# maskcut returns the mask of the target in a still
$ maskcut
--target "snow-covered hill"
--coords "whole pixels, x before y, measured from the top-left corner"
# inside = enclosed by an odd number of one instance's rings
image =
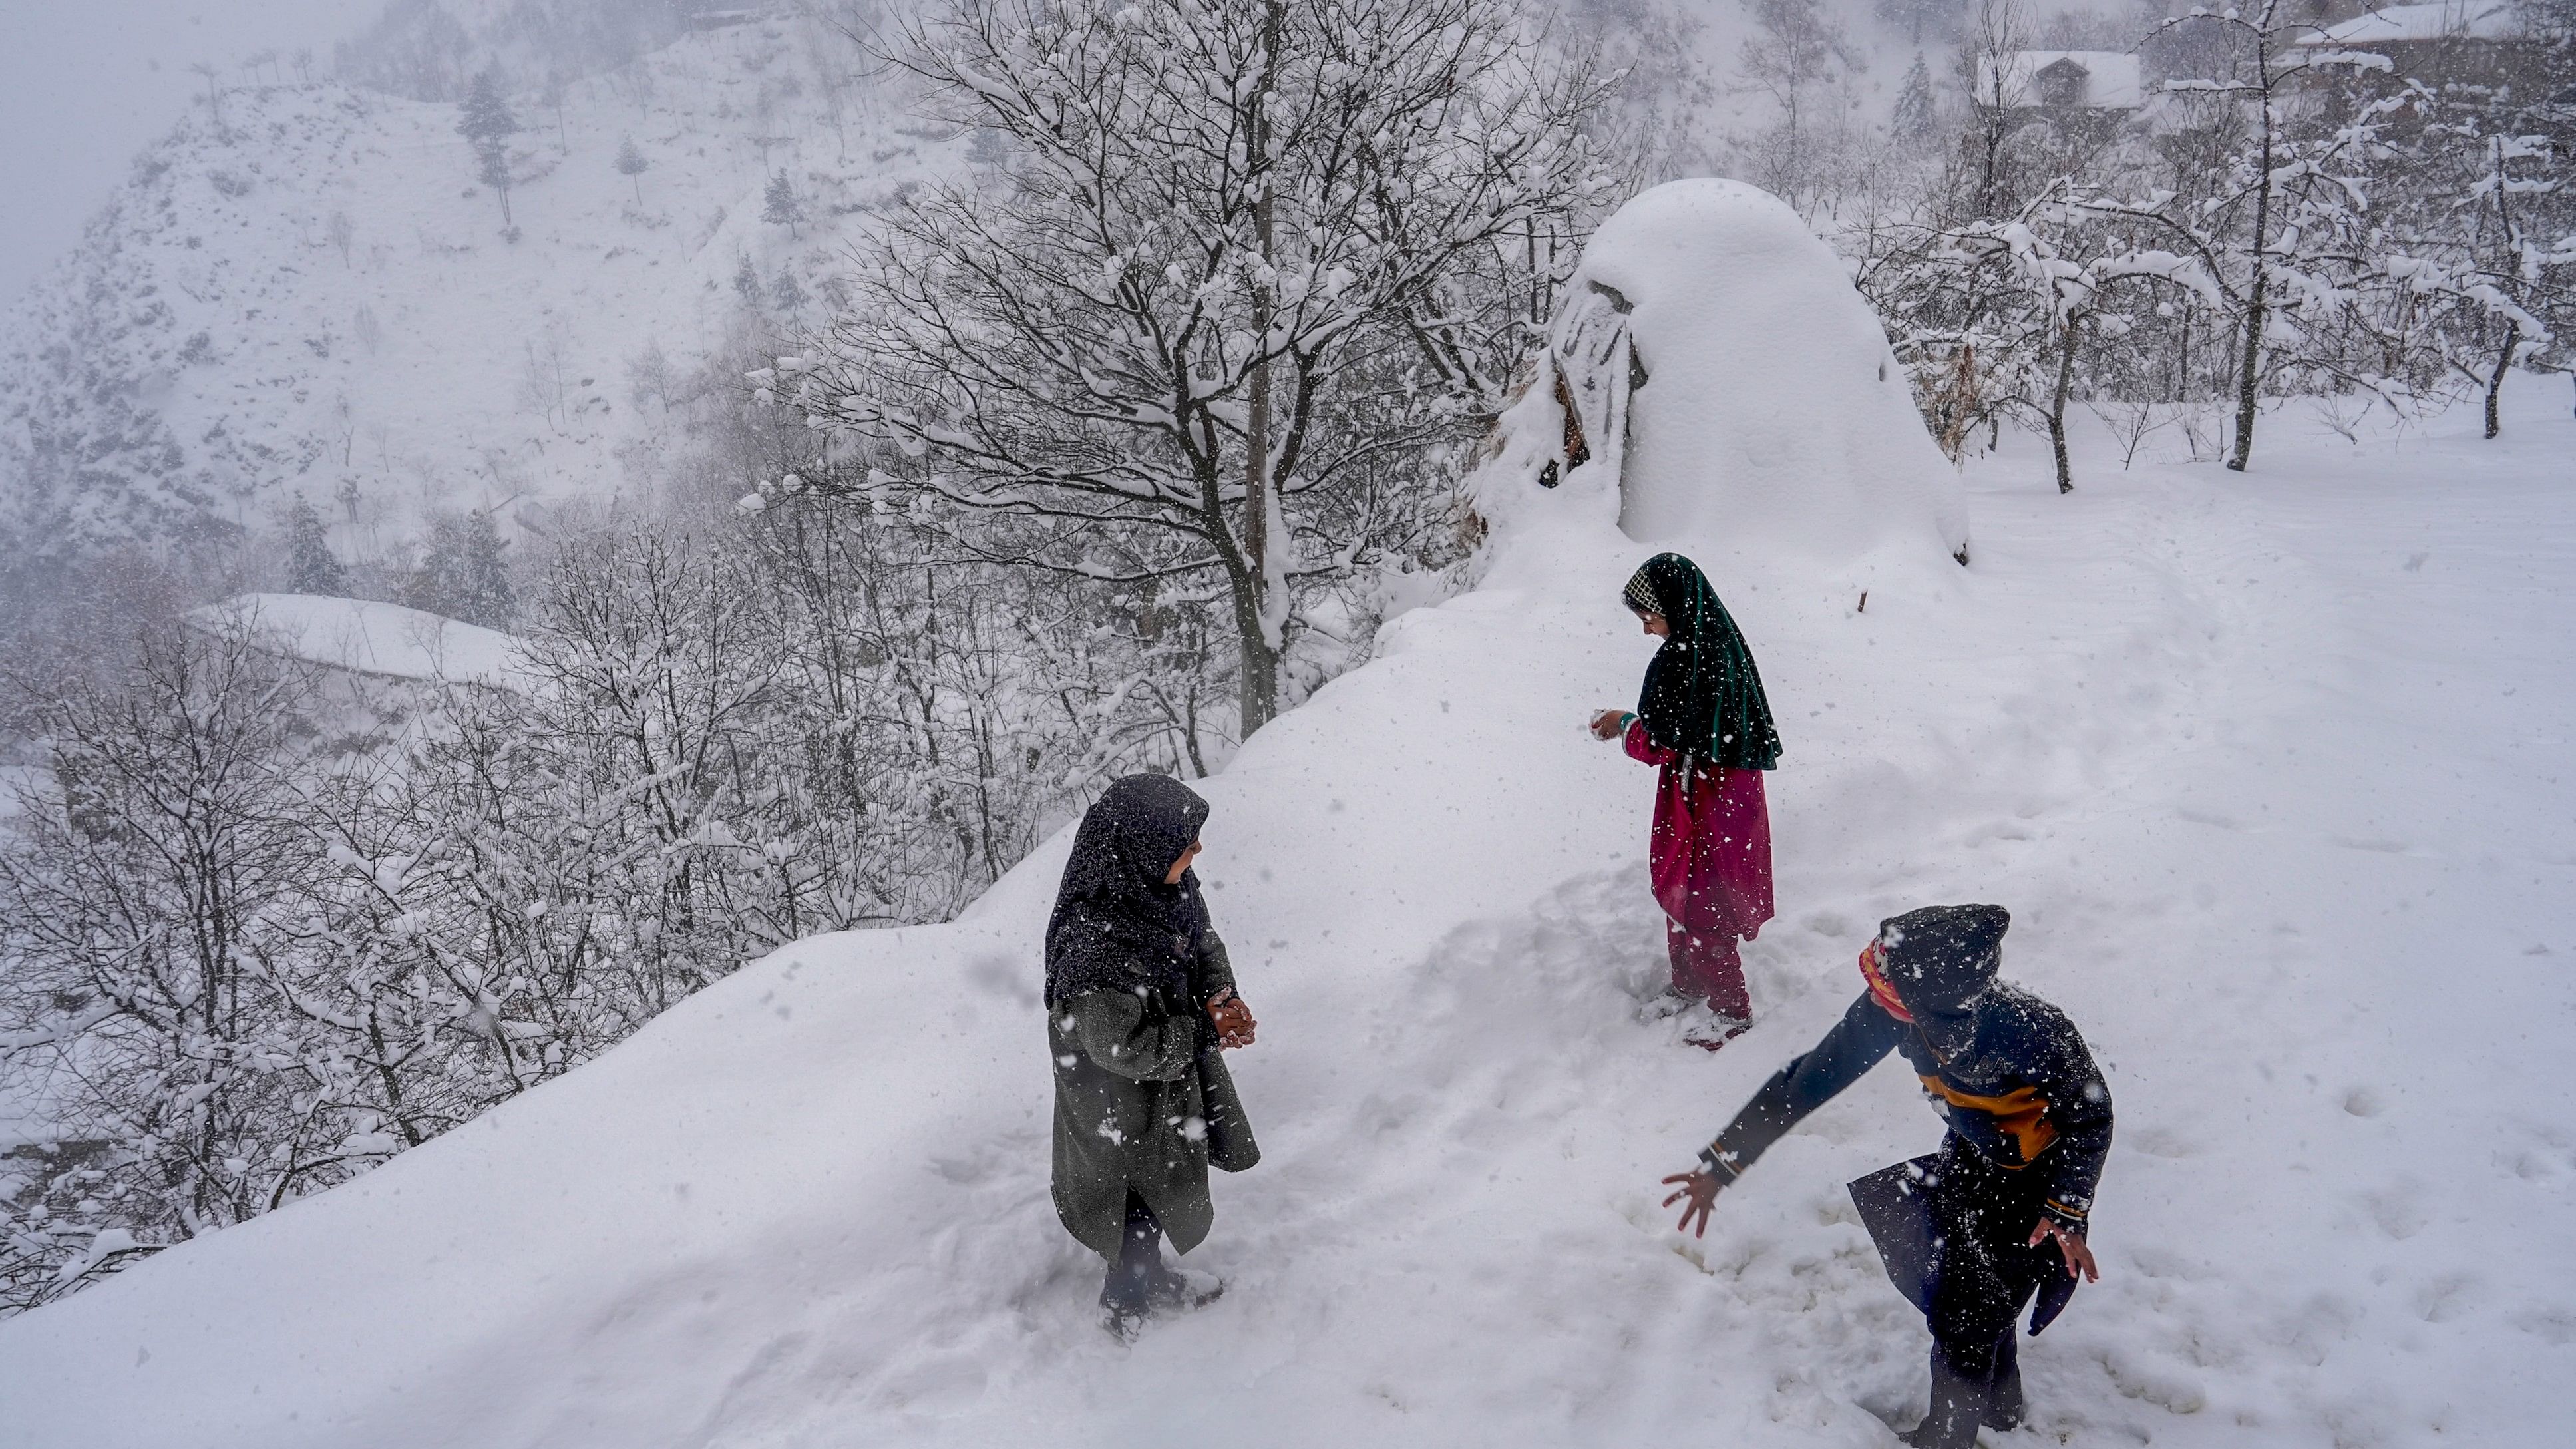
[[[1263,1033],[1236,1066],[1268,1157],[1218,1188],[1218,1230],[1193,1261],[1232,1280],[1218,1305],[1120,1346],[1092,1324],[1096,1263],[1058,1231],[1049,1203],[1037,940],[1064,846],[1040,849],[954,924],[805,940],[688,1000],[612,1052],[347,1186],[186,1246],[0,1329],[0,1444],[121,1446],[1534,1444],[1649,1442],[1881,1446],[1922,1400],[1924,1336],[1880,1271],[1841,1184],[1935,1141],[1937,1121],[1891,1068],[1815,1117],[1724,1199],[1705,1242],[1676,1237],[1653,1186],[1859,990],[1851,959],[1881,916],[1929,900],[1998,899],[2015,911],[2006,972],[2069,1009],[2109,1070],[2121,1124],[2095,1222],[2107,1276],[2022,1356],[2037,1412],[2021,1441],[2232,1446],[2552,1443],[2574,1348],[2576,1093],[2557,1058],[2570,1007],[2565,881],[2576,843],[2566,763],[2576,657],[2560,619],[2576,570],[2563,415],[2482,443],[2466,425],[2358,451],[2280,418],[2255,472],[2150,464],[2058,497],[2033,459],[2006,454],[1971,477],[1977,564],[1959,570],[1934,546],[1874,554],[1867,607],[1817,557],[1673,508],[1694,532],[1630,539],[1597,472],[1502,511],[1481,587],[1392,624],[1372,661],[1262,731],[1215,780],[1202,871]],[[1586,709],[1629,700],[1648,649],[1617,590],[1641,556],[1669,544],[1703,560],[1757,649],[1788,747],[1772,786],[1783,914],[1747,952],[1761,1023],[1714,1057],[1645,1008],[1664,968],[1641,856],[1653,777],[1582,732]]]
[[[323,510],[346,557],[399,560],[430,511],[493,507],[532,523],[550,506],[648,483],[671,442],[667,389],[634,373],[685,376],[701,359],[795,319],[794,293],[819,306],[848,232],[921,178],[961,166],[972,139],[922,132],[811,6],[683,6],[702,26],[618,69],[565,80],[560,107],[533,83],[515,91],[513,241],[457,127],[458,108],[334,83],[234,87],[143,154],[70,256],[0,315],[0,526],[55,552],[181,538],[212,527],[268,529],[298,492]],[[1634,103],[1657,167],[1696,173],[1772,117],[1777,101],[1738,76],[1752,15],[1745,7],[1652,0],[1561,0],[1568,39],[1601,42],[1634,66]],[[450,88],[458,65],[494,58],[524,82],[547,68],[530,41],[544,15],[497,0],[396,7],[370,34],[371,74],[406,75],[405,57],[435,57]],[[1819,105],[1859,126],[1882,120],[1917,48],[1942,65],[1942,42],[1917,43],[1904,21],[1859,7],[1840,14],[1861,64]],[[794,229],[761,221],[765,184],[785,171],[811,221]],[[631,179],[614,165],[630,137],[650,169]],[[747,261],[760,296],[746,303],[735,284]]]
[[[693,34],[621,70],[568,83],[560,111],[533,93],[512,98],[526,129],[513,139],[512,238],[457,126],[458,108],[325,84],[234,89],[144,154],[82,244],[0,322],[0,520],[55,548],[169,539],[210,524],[266,528],[295,492],[322,507],[344,552],[374,558],[409,543],[426,508],[540,507],[627,487],[667,439],[666,399],[630,371],[657,351],[678,374],[726,343],[793,320],[779,277],[816,304],[844,229],[929,171],[956,165],[964,141],[917,134],[848,68],[845,43],[782,11]],[[783,171],[812,223],[763,223],[763,188]],[[614,165],[629,137],[650,168],[631,178]],[[734,285],[746,263],[761,285],[748,303]]]

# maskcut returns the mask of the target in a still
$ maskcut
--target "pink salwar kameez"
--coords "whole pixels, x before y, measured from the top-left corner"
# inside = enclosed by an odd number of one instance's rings
[[[1713,767],[1651,744],[1643,721],[1630,721],[1623,743],[1632,758],[1661,768],[1649,850],[1653,894],[1668,916],[1667,937],[1673,991],[1686,998],[1705,1001],[1714,1013],[1740,1021],[1751,1019],[1751,1007],[1738,948],[1739,941],[1755,939],[1761,926],[1774,916],[1772,853],[1762,770]]]

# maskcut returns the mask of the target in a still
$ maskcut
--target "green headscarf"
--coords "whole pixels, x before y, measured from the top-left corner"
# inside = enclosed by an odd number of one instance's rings
[[[1775,767],[1782,748],[1755,663],[1742,635],[1700,569],[1686,557],[1667,552],[1650,559],[1629,579],[1622,598],[1632,609],[1660,614],[1672,631],[1648,668],[1637,711],[1651,742],[1661,748],[1694,756],[1722,768],[1769,770]]]

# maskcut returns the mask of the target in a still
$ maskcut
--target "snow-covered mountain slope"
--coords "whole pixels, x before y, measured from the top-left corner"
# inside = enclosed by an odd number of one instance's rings
[[[1052,1220],[1037,941],[1064,843],[1040,850],[955,924],[802,941],[686,1002],[612,1052],[347,1186],[171,1252],[82,1295],[0,1325],[0,1444],[92,1446],[1518,1444],[1641,1442],[1880,1446],[1922,1399],[1924,1334],[1880,1272],[1841,1184],[1936,1141],[1937,1121],[1892,1067],[1816,1116],[1724,1199],[1705,1242],[1677,1238],[1654,1185],[1858,991],[1852,958],[1880,916],[1929,900],[1999,900],[2016,913],[2006,972],[2066,1007],[2108,1068],[2121,1122],[2096,1221],[2107,1276],[2023,1354],[2036,1420],[2015,1442],[2320,1445],[2553,1443],[2575,1357],[2576,1088],[2558,1063],[2571,1006],[2565,888],[2576,845],[2567,763],[2576,663],[2562,608],[2576,581],[2575,431],[2552,396],[2490,444],[2462,423],[2361,451],[2276,418],[2252,474],[2148,464],[2057,497],[2032,456],[1989,462],[1971,480],[1977,564],[1938,562],[1859,601],[1754,538],[1628,539],[1580,475],[1501,520],[1482,587],[1389,628],[1379,655],[1258,735],[1215,780],[1203,871],[1262,1035],[1235,1063],[1268,1157],[1219,1187],[1217,1233],[1191,1260],[1232,1280],[1221,1303],[1121,1347],[1092,1326],[1097,1266]],[[1756,647],[1788,745],[1772,789],[1783,914],[1748,951],[1760,1025],[1713,1057],[1643,1009],[1664,968],[1642,860],[1652,775],[1581,732],[1585,709],[1629,700],[1648,649],[1617,595],[1636,560],[1667,542],[1703,558]]]
[[[82,243],[0,321],[0,520],[55,548],[169,538],[209,524],[261,527],[298,491],[326,512],[343,552],[371,558],[403,547],[425,508],[529,507],[615,492],[665,439],[664,403],[630,384],[629,365],[656,348],[681,372],[728,339],[790,321],[776,278],[816,300],[845,228],[928,171],[953,166],[964,142],[914,134],[846,64],[845,45],[803,21],[778,15],[694,34],[620,71],[568,83],[560,112],[532,93],[511,98],[525,129],[513,139],[512,239],[457,127],[458,109],[325,84],[234,89],[144,155]],[[795,226],[762,221],[764,186],[784,171],[811,222]],[[733,283],[746,260],[763,285],[757,304],[742,300]],[[628,137],[650,168],[632,178],[615,167]]]
[[[268,527],[286,497],[301,492],[333,520],[335,546],[352,558],[399,557],[427,510],[497,507],[535,521],[547,505],[633,486],[669,441],[664,403],[630,382],[629,365],[656,352],[682,372],[729,340],[790,321],[777,278],[819,300],[850,229],[922,176],[955,168],[968,140],[921,133],[844,39],[802,7],[695,7],[705,27],[614,71],[567,81],[559,108],[530,86],[510,96],[525,129],[513,140],[515,242],[456,125],[458,109],[330,83],[235,87],[144,153],[70,256],[0,314],[0,526],[51,550],[165,541],[213,527]],[[1663,169],[1698,170],[1773,117],[1776,99],[1739,81],[1750,11],[1666,0],[1560,0],[1566,34],[1634,61],[1634,103]],[[544,15],[496,0],[403,7],[369,34],[389,75],[414,51],[446,72],[491,58],[525,81],[545,65],[530,39]],[[1813,104],[1865,126],[1883,118],[1918,43],[1903,22],[1858,9],[1840,15],[1865,66]],[[785,170],[811,221],[794,229],[761,221],[764,184]],[[630,136],[650,169],[631,179],[614,166]],[[746,305],[733,284],[748,258],[763,298]]]

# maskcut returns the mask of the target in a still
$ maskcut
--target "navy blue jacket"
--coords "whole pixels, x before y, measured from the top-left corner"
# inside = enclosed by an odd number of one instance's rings
[[[1980,998],[1975,1038],[1957,1057],[1943,1060],[1917,1028],[1891,1014],[1866,990],[1816,1045],[1775,1073],[1701,1155],[1702,1163],[1728,1185],[1776,1140],[1894,1051],[1901,1049],[1951,1133],[1982,1158],[2004,1168],[2045,1174],[2045,1212],[2078,1230],[2086,1221],[2112,1136],[2113,1118],[2110,1093],[2079,1033],[2058,1008],[2000,981]]]

